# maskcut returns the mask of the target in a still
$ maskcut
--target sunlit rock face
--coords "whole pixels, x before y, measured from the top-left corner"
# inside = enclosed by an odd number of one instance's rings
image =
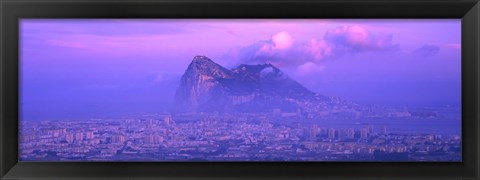
[[[314,111],[331,108],[347,102],[340,99],[324,96],[310,91],[294,80],[289,77],[276,67],[270,64],[248,65],[241,65],[231,70],[229,70],[217,64],[207,57],[203,56],[196,56],[192,61],[181,78],[180,84],[175,96],[175,110],[182,112],[272,112],[273,109],[280,109],[283,111]]]
[[[227,102],[225,98],[224,86],[220,81],[230,80],[234,79],[233,73],[230,70],[226,69],[204,56],[196,56],[192,61],[181,78],[179,89],[178,87],[175,97],[175,105],[176,110],[189,112],[191,111],[195,112],[201,110],[211,109],[212,107],[207,108],[206,106],[224,106]]]

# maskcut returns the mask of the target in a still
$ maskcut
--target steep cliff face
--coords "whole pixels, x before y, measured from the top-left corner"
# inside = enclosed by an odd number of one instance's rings
[[[196,56],[188,67],[183,75],[175,96],[175,106],[177,111],[188,112],[272,112],[272,110],[277,108],[282,110],[295,111],[298,109],[307,110],[315,110],[324,109],[328,106],[334,106],[339,104],[339,102],[334,102],[332,98],[315,93],[310,91],[294,80],[289,77],[276,67],[270,64],[250,65],[241,65],[231,70],[229,70],[217,64],[205,56]]]
[[[221,81],[235,78],[230,70],[226,69],[204,56],[196,56],[192,61],[181,78],[180,86],[177,90],[175,97],[175,102],[176,110],[183,111],[197,111],[202,109],[200,107],[210,104],[213,106],[222,106],[221,102],[225,95],[222,90],[223,89]],[[212,104],[216,102],[216,105]]]

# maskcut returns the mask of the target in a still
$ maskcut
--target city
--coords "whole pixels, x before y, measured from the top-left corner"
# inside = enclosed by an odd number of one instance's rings
[[[155,114],[146,114],[121,118],[90,119],[83,121],[66,120],[58,121],[23,121],[20,131],[20,147],[19,156],[21,160],[36,161],[191,161],[461,161],[461,135],[444,135],[425,133],[403,133],[389,132],[389,127],[355,123],[350,127],[337,128],[318,125],[316,120],[301,113],[286,113],[277,109],[270,113],[247,113],[225,114],[214,113],[176,114],[161,113]]]
[[[462,126],[462,107],[461,20],[449,19],[431,21],[406,19],[388,20],[338,19],[240,19],[236,20],[218,19],[150,19],[58,20],[22,20],[19,80],[19,116],[18,161],[107,161],[177,162],[188,161],[277,161],[300,162],[314,161],[403,162],[463,162]]]

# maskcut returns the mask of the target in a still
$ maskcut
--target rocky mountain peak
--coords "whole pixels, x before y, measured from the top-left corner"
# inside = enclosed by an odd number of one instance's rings
[[[311,109],[319,104],[325,104],[324,100],[329,100],[320,96],[312,92],[299,83],[292,79],[278,68],[271,64],[267,64],[249,65],[243,64],[229,70],[216,63],[207,57],[203,56],[195,56],[187,69],[183,75],[175,96],[176,109],[183,112],[270,112],[274,109],[278,108],[291,111],[295,111],[298,109]],[[305,107],[305,104],[309,104],[313,107]]]
[[[216,63],[207,57],[198,55],[194,57],[192,61],[188,67],[185,74],[190,74],[194,76],[203,75],[214,77],[217,77],[226,78],[231,76],[231,72],[227,69]]]
[[[194,57],[192,61],[193,64],[200,64],[211,63],[215,63],[212,60],[205,56],[201,55],[198,55]]]

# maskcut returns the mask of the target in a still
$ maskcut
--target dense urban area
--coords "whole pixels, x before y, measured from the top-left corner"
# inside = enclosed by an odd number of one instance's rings
[[[309,117],[301,112],[282,112],[278,109],[270,113],[246,113],[228,114],[208,113],[186,114],[147,114],[117,118],[90,119],[81,121],[77,120],[47,121],[23,121],[20,130],[20,160],[25,161],[181,161],[461,161],[461,135],[446,135],[422,133],[399,133],[389,132],[388,126],[375,126],[367,124],[355,124],[351,127],[339,128],[320,126],[318,118]],[[342,120],[341,116],[333,120]],[[413,118],[409,113],[407,118]]]

